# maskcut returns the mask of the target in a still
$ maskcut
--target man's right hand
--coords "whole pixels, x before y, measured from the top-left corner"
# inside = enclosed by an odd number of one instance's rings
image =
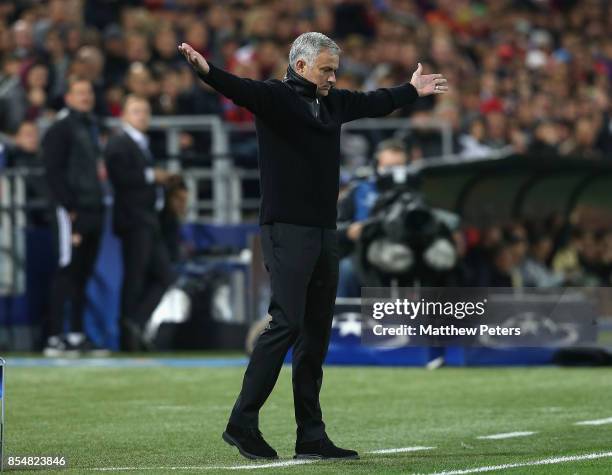
[[[202,75],[207,75],[210,69],[208,64],[202,55],[195,50],[188,43],[183,43],[177,47],[180,51],[194,70],[198,73]]]

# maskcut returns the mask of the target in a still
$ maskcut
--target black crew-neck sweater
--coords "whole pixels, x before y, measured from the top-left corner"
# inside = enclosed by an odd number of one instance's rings
[[[332,88],[327,96],[317,97],[315,84],[303,79],[290,66],[284,80],[273,80],[260,81],[237,77],[209,63],[210,72],[199,77],[237,105],[247,108],[256,116],[261,195],[260,224],[268,224],[276,222],[335,229],[339,186],[340,134],[342,124],[360,118],[386,116],[394,110],[412,103],[418,96],[415,88],[409,84],[364,93]]]

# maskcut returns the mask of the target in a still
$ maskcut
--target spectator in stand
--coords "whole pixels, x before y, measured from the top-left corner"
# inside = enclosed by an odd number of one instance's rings
[[[154,79],[150,71],[143,63],[135,62],[130,65],[125,80],[125,89],[127,93],[146,98],[151,102],[153,101],[158,91],[158,84]]]
[[[487,280],[483,284],[487,287],[513,287],[516,281],[513,277],[513,272],[515,268],[515,256],[510,246],[505,242],[503,241],[491,249],[491,254],[492,260]]]
[[[21,62],[17,56],[13,55],[4,56],[0,78],[0,132],[15,133],[20,124],[22,123],[26,115],[27,105],[27,97],[24,89],[21,83],[20,73]]]
[[[67,54],[61,32],[56,28],[52,28],[47,31],[44,42],[44,49],[46,62],[49,68],[49,104],[58,111],[61,108],[67,85],[67,79],[70,63],[70,59]]]
[[[463,158],[490,158],[494,151],[492,147],[486,145],[486,131],[484,122],[480,118],[476,118],[470,125],[468,133],[461,136],[460,140],[461,151],[460,153]]]
[[[125,55],[125,39],[121,27],[115,24],[110,24],[105,29],[103,33],[103,45],[105,55],[104,81],[107,88],[111,88],[122,82],[128,68],[128,61]]]
[[[107,103],[105,100],[105,88],[103,72],[105,59],[103,53],[99,48],[92,46],[83,46],[78,50],[74,59],[71,65],[71,74],[75,76],[85,78],[91,82],[94,88],[94,92],[96,101],[95,113],[100,116],[108,115]]]
[[[21,59],[28,62],[34,60],[35,56],[35,48],[32,24],[30,21],[21,19],[15,22],[12,28],[12,37],[13,43],[12,48],[15,55]]]
[[[587,230],[575,227],[572,231],[570,239],[566,246],[559,250],[552,259],[552,268],[555,272],[563,274],[566,280],[569,285],[588,286],[597,285],[599,281],[597,277],[596,262],[596,255],[597,251],[594,238],[593,233]]]
[[[528,256],[521,265],[521,272],[524,285],[528,287],[546,288],[559,287],[563,284],[565,280],[562,274],[554,272],[548,265],[553,246],[553,241],[551,236],[542,232],[539,232],[531,236]]]
[[[29,68],[25,74],[25,93],[27,97],[26,109],[24,118],[30,121],[35,120],[46,115],[48,100],[48,95],[47,95],[49,79],[49,71],[46,65],[42,63],[33,63]]]
[[[601,150],[596,149],[595,145],[597,138],[597,129],[593,120],[586,117],[580,117],[574,125],[574,131],[573,136],[571,139],[571,144],[565,153],[576,158],[593,159],[601,159],[603,156]]]
[[[494,111],[485,115],[486,131],[487,139],[486,144],[494,150],[502,149],[507,146],[509,142],[507,117],[500,111]]]
[[[29,173],[25,176],[26,198],[26,202],[27,206],[34,205],[38,206],[26,211],[28,226],[49,226],[49,218],[45,205],[49,198],[47,187],[44,177],[40,175],[42,164],[40,160],[40,142],[39,131],[36,123],[29,121],[24,121],[20,126],[15,136],[13,146],[8,149],[8,157],[10,166],[17,167]]]
[[[28,168],[37,166],[40,167],[38,163],[37,156],[39,152],[39,132],[36,123],[29,121],[24,121],[19,127],[15,136],[14,145],[10,153],[9,165],[13,167],[24,167]]]
[[[173,69],[182,64],[180,56],[177,52],[176,46],[178,43],[178,38],[172,24],[164,24],[154,37],[154,46],[153,55],[150,64],[153,71],[157,74],[162,74],[165,70]]]
[[[181,93],[180,75],[178,69],[166,69],[161,73],[160,82],[160,94],[153,97],[153,105],[152,107],[153,115],[181,115],[182,111],[180,111],[179,97]]]
[[[537,157],[555,157],[559,155],[559,136],[557,127],[555,123],[547,120],[540,123],[536,127],[534,133],[534,137],[528,149],[528,154]]]
[[[125,58],[129,64],[138,63],[148,64],[152,57],[152,55],[147,35],[139,31],[133,31],[128,33],[125,39]]]
[[[509,250],[512,256],[512,266],[508,273],[510,277],[512,285],[510,286],[519,288],[524,286],[524,283],[521,272],[521,268],[524,264],[527,252],[527,234],[525,228],[520,224],[514,224],[505,231],[504,240],[505,247]]]
[[[187,214],[188,196],[188,190],[185,182],[179,175],[171,175],[168,180],[165,187],[165,204],[164,208],[160,214],[160,220],[162,235],[168,251],[171,262],[176,263],[185,255],[181,252],[180,239],[180,227]]]

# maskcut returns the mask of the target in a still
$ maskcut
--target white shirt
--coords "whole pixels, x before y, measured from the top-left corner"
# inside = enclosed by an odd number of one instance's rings
[[[127,123],[123,121],[122,127],[124,131],[138,146],[147,158],[151,157],[151,153],[149,149],[149,140],[148,136],[134,127]],[[155,183],[155,178],[154,171],[153,167],[145,167],[145,178],[148,183]]]
[[[139,147],[145,151],[150,155],[149,146],[149,140],[148,136],[134,127],[129,124],[124,122],[122,126],[124,131],[136,142]]]
[[[125,122],[122,125],[123,129],[138,146],[142,151],[145,156],[149,160],[153,157],[149,149],[149,139],[147,135],[129,124]],[[156,192],[157,196],[155,206],[156,210],[160,211],[164,205],[163,187],[156,186]],[[155,183],[155,173],[153,167],[145,167],[145,180],[150,184]]]

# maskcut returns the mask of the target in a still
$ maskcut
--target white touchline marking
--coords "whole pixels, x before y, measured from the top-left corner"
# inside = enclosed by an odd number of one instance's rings
[[[246,470],[264,468],[286,467],[288,466],[305,464],[314,463],[320,460],[294,460],[257,465],[242,465],[238,466],[226,467],[227,469],[234,470]]]
[[[306,464],[320,461],[319,460],[292,460],[262,464],[241,465],[233,466],[210,466],[156,467],[107,467],[95,468],[89,469],[95,471],[120,471],[153,470],[249,470],[265,468],[287,467],[289,466]],[[367,452],[373,454],[384,454],[408,452],[424,450],[431,450],[437,447],[416,446],[410,447],[383,449]]]
[[[511,438],[516,437],[521,437],[536,434],[536,432],[530,431],[520,431],[518,432],[514,432],[495,434],[484,436],[480,436],[476,439],[489,439],[494,440]]]
[[[316,459],[310,459],[308,460],[292,460],[277,462],[261,464],[226,466],[178,466],[134,467],[101,467],[88,469],[79,467],[79,470],[104,471],[138,471],[161,470],[249,470],[265,468],[278,468],[296,465],[308,464],[320,461]]]
[[[590,460],[602,458],[612,457],[612,452],[603,452],[572,456],[561,456],[527,462],[488,466],[432,473],[428,475],[460,475],[472,473],[476,473],[503,470],[522,467],[543,465],[556,464],[567,462],[572,462],[586,460]]]
[[[377,450],[366,452],[373,454],[384,454],[397,453],[417,451],[426,450],[431,450],[437,448],[435,447],[415,446],[413,447],[396,448],[384,449]]]
[[[576,422],[575,425],[599,425],[608,424],[612,423],[612,417],[609,418],[594,420]]]

